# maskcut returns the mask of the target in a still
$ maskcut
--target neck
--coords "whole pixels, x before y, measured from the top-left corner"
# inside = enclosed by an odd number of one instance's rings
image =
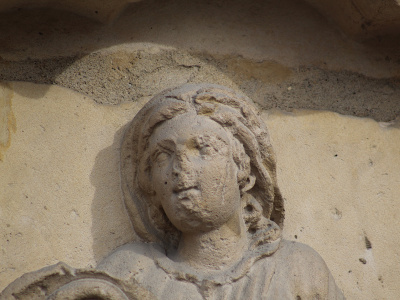
[[[226,268],[232,265],[236,262],[240,260],[247,246],[247,237],[244,222],[239,209],[238,214],[225,224],[218,228],[207,232],[192,232],[182,233],[180,244],[174,256],[174,260],[184,262],[197,269],[211,269],[218,270]]]

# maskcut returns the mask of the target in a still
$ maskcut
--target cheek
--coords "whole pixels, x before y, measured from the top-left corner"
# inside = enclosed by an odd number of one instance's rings
[[[221,157],[211,164],[207,164],[203,169],[201,181],[202,181],[202,190],[205,194],[205,196],[214,197],[219,196],[217,197],[223,198],[225,194],[227,195],[234,194],[235,191],[239,189],[237,181],[237,175],[238,169],[236,165],[232,160],[228,160],[224,157]]]
[[[229,158],[219,159],[220,164],[218,167],[218,177],[221,183],[232,188],[237,185],[237,180],[238,168],[233,159]]]
[[[203,164],[199,173],[199,178],[202,188],[202,190],[206,191],[215,192],[220,188],[225,180],[225,170],[226,166],[222,157],[221,159],[217,160],[203,162]]]
[[[152,184],[153,189],[156,193],[155,197],[158,198],[166,196],[171,188],[171,176],[169,175],[168,168],[164,167],[162,167],[155,165],[152,171],[152,180],[151,178]]]

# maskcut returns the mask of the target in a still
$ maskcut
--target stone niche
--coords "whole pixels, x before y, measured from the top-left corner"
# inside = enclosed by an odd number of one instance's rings
[[[124,206],[120,174],[120,155],[123,136],[134,116],[151,98],[165,89],[188,83],[209,83],[222,85],[248,96],[261,113],[261,118],[268,128],[277,163],[277,180],[285,204],[284,239],[308,244],[321,255],[346,299],[396,299],[400,293],[399,236],[400,196],[400,46],[400,7],[397,1],[352,1],[350,7],[347,1],[293,1],[224,1],[144,0],[139,2],[131,1],[71,1],[1,1],[0,25],[0,291],[22,275],[62,261],[75,268],[92,268],[119,246],[138,240]]]

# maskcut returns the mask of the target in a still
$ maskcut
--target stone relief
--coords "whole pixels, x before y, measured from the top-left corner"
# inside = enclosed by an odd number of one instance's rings
[[[314,250],[303,244],[282,240],[281,235],[284,218],[284,203],[277,184],[275,158],[266,127],[248,98],[222,86],[207,84],[197,84],[166,90],[149,101],[135,117],[126,132],[121,150],[121,177],[126,206],[135,231],[141,240],[120,247],[103,260],[95,269],[74,269],[62,263],[24,275],[9,285],[0,295],[3,299],[344,299],[324,261]]]

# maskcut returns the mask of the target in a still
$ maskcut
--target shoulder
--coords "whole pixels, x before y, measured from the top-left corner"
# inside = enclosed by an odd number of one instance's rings
[[[308,268],[311,266],[309,264],[317,268],[315,271],[319,270],[320,271],[324,271],[328,270],[326,264],[322,258],[314,249],[307,245],[298,242],[283,240],[279,249],[277,253],[279,258],[286,261],[294,268],[294,263],[299,266],[303,271],[304,267],[302,264],[307,264]]]
[[[122,279],[126,279],[140,272],[145,269],[149,270],[150,269],[155,266],[154,261],[152,254],[155,248],[155,244],[135,242],[121,246],[114,251],[99,263],[96,269],[107,272],[110,275]]]
[[[307,299],[318,296],[324,299],[344,299],[343,295],[336,285],[334,280],[325,262],[317,252],[309,246],[301,243],[283,240],[280,248],[277,252],[276,263],[276,269],[279,270],[276,275],[291,282],[290,286],[293,292],[302,297],[300,299]]]

